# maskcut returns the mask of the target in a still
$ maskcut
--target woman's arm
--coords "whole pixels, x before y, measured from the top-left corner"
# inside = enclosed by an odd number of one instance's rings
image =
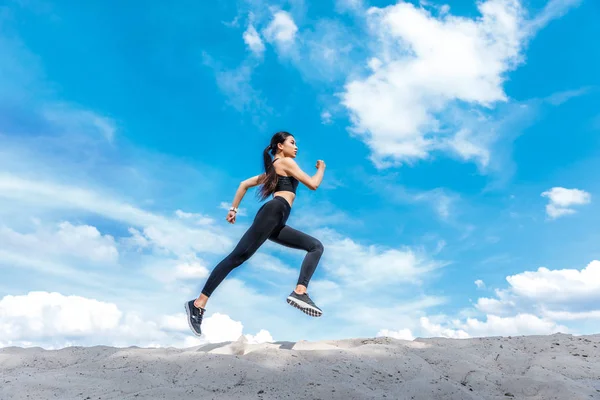
[[[262,175],[257,175],[242,181],[239,185],[232,202],[232,208],[237,209],[248,189],[255,186],[259,185],[264,174],[260,174]],[[237,212],[235,211],[229,210],[226,220],[231,223],[235,223],[235,220]]]
[[[305,185],[312,190],[316,190],[322,182],[325,168],[325,164],[323,160],[318,160],[316,164],[317,172],[311,177],[301,169],[293,159],[289,158],[285,158],[283,165],[286,172],[297,179]]]

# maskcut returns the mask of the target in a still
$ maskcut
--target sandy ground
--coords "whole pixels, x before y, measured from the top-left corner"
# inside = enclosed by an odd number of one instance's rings
[[[600,399],[600,335],[576,336],[557,334],[549,336],[494,337],[462,340],[446,339],[421,339],[405,341],[386,338],[249,345],[242,337],[239,341],[182,349],[158,349],[95,347],[73,347],[52,351],[35,348],[0,348],[0,400],[34,399],[178,399],[439,399]]]

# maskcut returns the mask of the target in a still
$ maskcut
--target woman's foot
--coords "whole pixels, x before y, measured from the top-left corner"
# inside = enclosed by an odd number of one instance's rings
[[[203,317],[205,310],[204,308],[199,308],[194,305],[195,300],[191,300],[185,303],[185,307],[187,316],[188,324],[190,328],[196,336],[201,336],[201,325]]]
[[[308,295],[309,293],[299,294],[294,291],[287,297],[287,302],[294,307],[299,309],[308,315],[315,317],[320,317],[323,313],[321,309],[315,305]]]

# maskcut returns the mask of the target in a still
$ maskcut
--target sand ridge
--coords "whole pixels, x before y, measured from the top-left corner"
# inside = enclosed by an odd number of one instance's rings
[[[456,339],[431,338],[406,341],[383,337],[312,342],[303,341],[249,344],[242,335],[238,341],[200,346],[185,349],[165,348],[160,349],[96,347],[72,347],[50,351],[39,348],[20,348],[12,347],[0,349],[0,400],[36,399],[115,399],[384,399],[600,399],[600,335],[578,336],[556,334],[547,336],[527,336]]]

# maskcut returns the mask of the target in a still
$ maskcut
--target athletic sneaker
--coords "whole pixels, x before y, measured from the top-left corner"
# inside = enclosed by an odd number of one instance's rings
[[[321,309],[317,307],[314,303],[310,298],[307,293],[301,294],[303,295],[298,294],[293,290],[287,298],[287,302],[294,307],[299,309],[303,312],[311,316],[316,317],[320,317],[323,313]]]
[[[188,324],[190,328],[196,336],[201,336],[201,325],[203,317],[205,310],[204,308],[197,308],[194,304],[194,300],[191,300],[185,303],[185,307],[187,315]]]

